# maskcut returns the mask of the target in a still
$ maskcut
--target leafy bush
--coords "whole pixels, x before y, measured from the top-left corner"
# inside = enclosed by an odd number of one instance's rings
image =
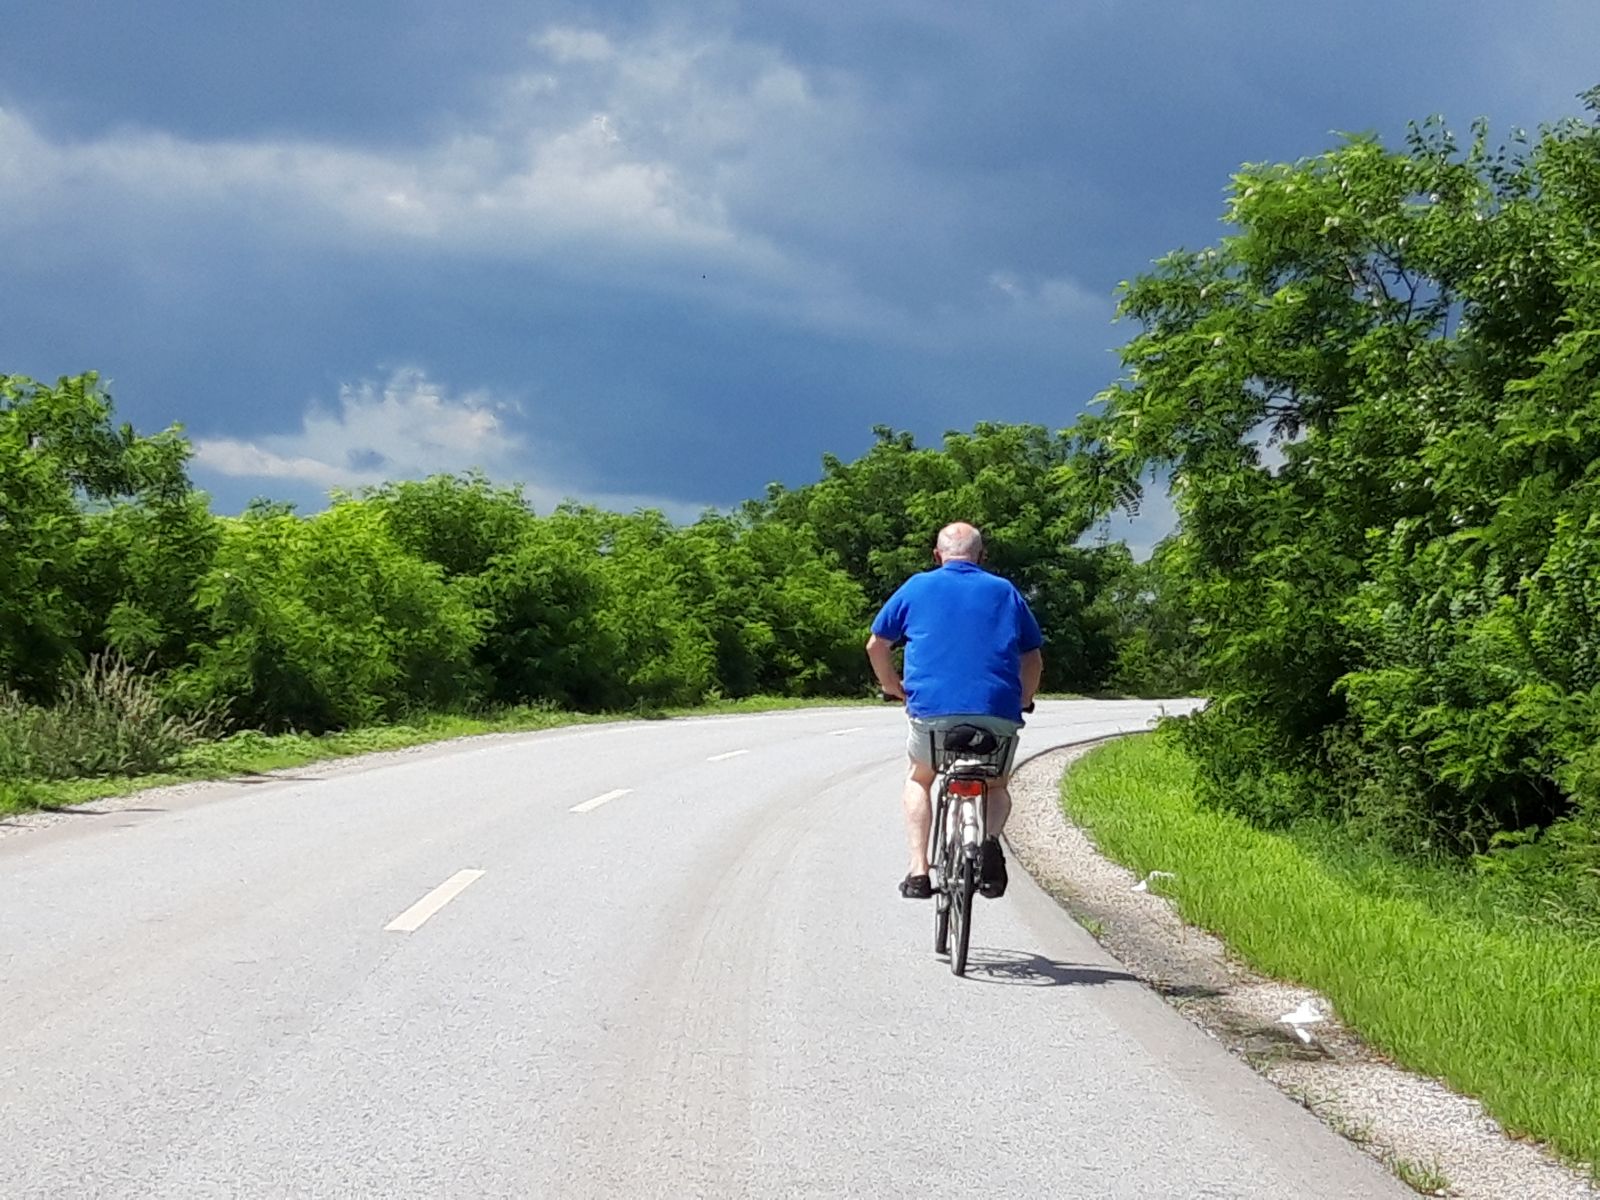
[[[78,641],[82,654],[94,654],[104,647],[148,670],[167,671],[185,664],[202,628],[196,600],[198,585],[210,567],[221,537],[220,521],[211,514],[204,494],[189,492],[176,499],[119,504],[87,513],[77,555],[81,566],[78,585],[85,617]]]
[[[292,728],[316,732],[395,717],[411,706],[446,707],[466,701],[476,688],[471,654],[480,637],[480,617],[457,587],[444,582],[439,567],[406,554],[389,532],[385,513],[377,506],[347,500],[310,519],[270,511],[225,521],[214,563],[198,588],[203,633],[196,661],[173,674],[172,696],[185,705],[223,704],[234,721],[264,729]]]
[[[615,654],[612,676],[628,702],[646,706],[692,705],[717,693],[716,660],[713,636],[694,600],[697,591],[706,585],[693,577],[700,565],[681,554],[680,534],[660,513],[647,511],[627,518],[591,512],[589,518],[601,532],[606,594],[594,618],[601,642]]]
[[[512,551],[536,519],[518,487],[497,487],[479,472],[458,476],[440,475],[419,481],[392,482],[363,492],[366,501],[381,508],[387,514],[389,531],[408,553],[442,568],[447,578],[482,575],[496,557]]]
[[[620,646],[601,615],[611,590],[600,548],[603,534],[596,517],[570,511],[542,521],[530,517],[509,549],[493,556],[473,580],[469,592],[486,623],[479,658],[487,675],[490,700],[501,705],[544,701],[581,709],[599,709],[626,699],[618,673]]]

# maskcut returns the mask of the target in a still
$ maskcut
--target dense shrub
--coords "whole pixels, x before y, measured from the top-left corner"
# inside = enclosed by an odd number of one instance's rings
[[[221,538],[221,527],[201,493],[188,492],[169,501],[122,503],[87,514],[77,553],[81,566],[78,582],[85,617],[78,638],[79,653],[90,656],[105,647],[146,670],[162,672],[184,665],[201,635],[200,613],[195,600],[198,586],[210,569]]]
[[[447,577],[482,575],[497,556],[513,551],[536,520],[519,487],[499,487],[477,472],[462,476],[440,475],[419,481],[397,481],[364,491],[364,499],[386,511],[390,533],[409,554],[439,565]]]
[[[457,588],[445,582],[438,567],[406,554],[392,537],[382,508],[347,500],[310,519],[269,512],[224,521],[221,542],[197,593],[203,633],[196,661],[176,672],[171,694],[185,705],[221,704],[235,723],[266,729],[291,728],[318,731],[395,716],[412,706],[446,706],[463,702],[474,692],[472,651],[479,638],[479,616]]]
[[[564,512],[546,520],[528,519],[511,547],[489,559],[483,572],[473,579],[470,594],[486,620],[479,658],[487,674],[490,700],[499,704],[549,701],[568,708],[598,709],[626,702],[626,690],[616,675],[621,647],[602,613],[611,594],[598,524],[580,515]]]

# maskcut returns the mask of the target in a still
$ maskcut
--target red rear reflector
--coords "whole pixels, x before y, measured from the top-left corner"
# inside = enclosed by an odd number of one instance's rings
[[[950,781],[948,787],[951,792],[958,795],[973,797],[984,795],[984,784],[978,780],[968,780],[958,779]]]

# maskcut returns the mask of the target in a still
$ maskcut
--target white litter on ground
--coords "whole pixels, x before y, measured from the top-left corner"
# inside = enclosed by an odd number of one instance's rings
[[[1172,879],[1177,877],[1174,872],[1155,870],[1150,872],[1140,882],[1133,886],[1132,891],[1142,893],[1148,892],[1152,882],[1158,879]]]

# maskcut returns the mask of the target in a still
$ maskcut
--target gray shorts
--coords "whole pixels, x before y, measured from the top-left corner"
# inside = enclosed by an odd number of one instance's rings
[[[999,772],[1001,776],[1009,775],[1015,758],[1021,724],[987,715],[950,715],[926,718],[909,717],[907,752],[913,762],[926,766],[932,766],[930,735],[960,725],[971,725],[990,730],[1006,739]]]

